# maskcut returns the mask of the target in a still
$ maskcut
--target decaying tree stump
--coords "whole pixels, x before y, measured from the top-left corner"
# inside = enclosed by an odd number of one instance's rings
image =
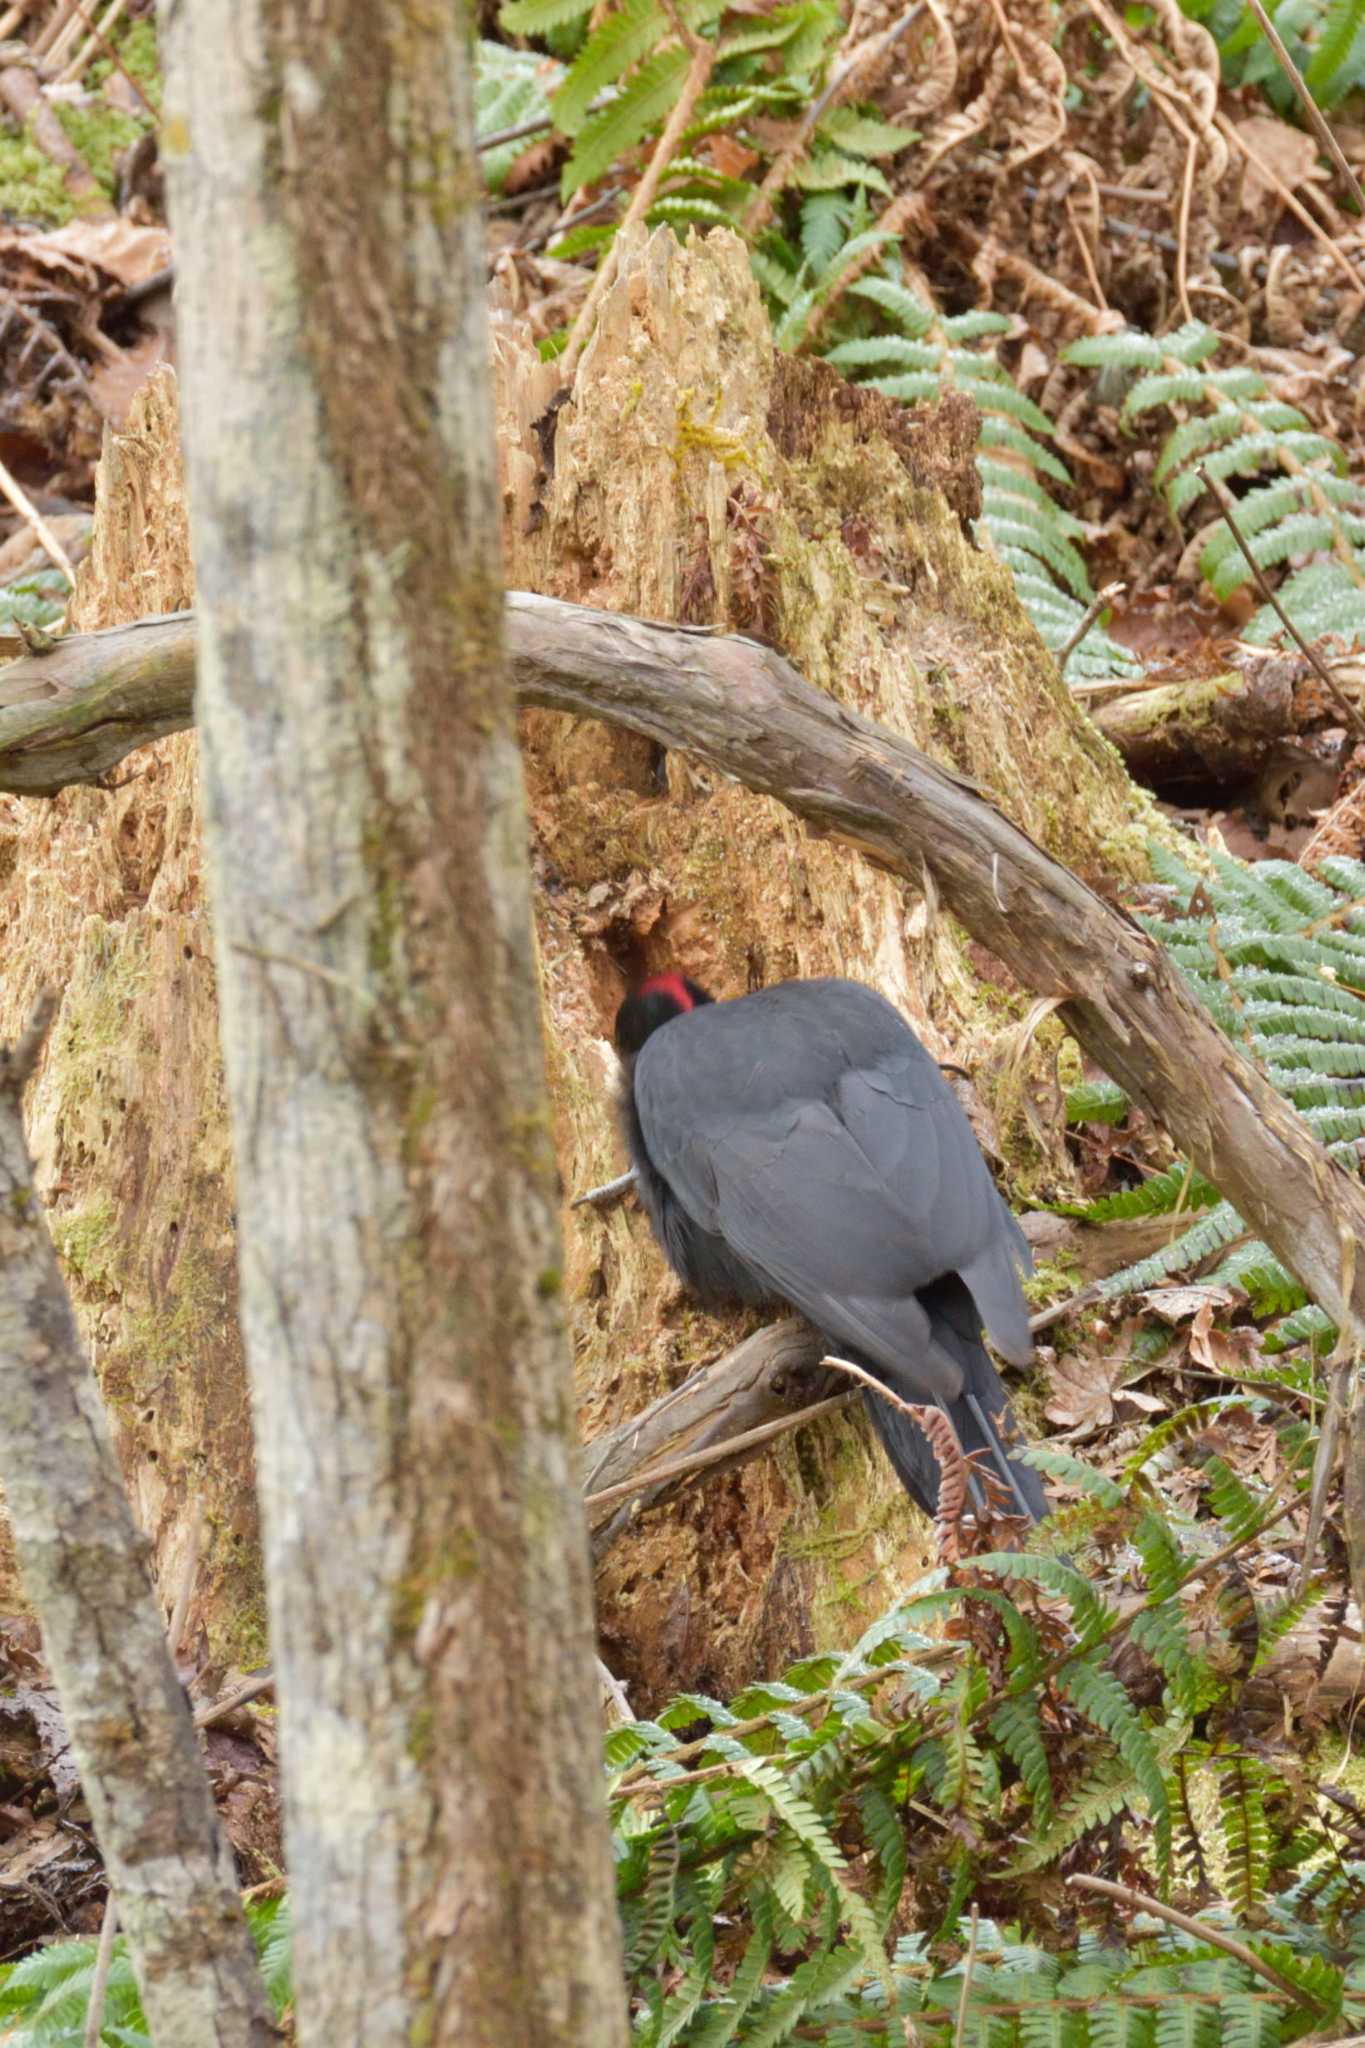
[[[41,986],[58,987],[63,998],[27,1108],[29,1136],[56,1244],[96,1362],[138,1521],[151,1540],[159,1582],[180,1583],[196,1501],[203,1506],[206,1535],[186,1646],[205,1625],[218,1669],[256,1664],[265,1653],[249,1412],[237,1324],[232,1176],[218,1047],[215,979],[200,883],[196,737],[184,733],[148,747],[111,774],[108,790],[72,789],[50,800],[0,798],[0,938],[7,968],[0,986],[0,1037],[14,1038]],[[159,370],[136,398],[124,433],[108,433],[99,469],[92,553],[81,568],[70,624],[86,631],[193,604],[194,587],[185,514],[174,377]],[[0,1588],[0,1602],[17,1604],[13,1584]]]
[[[778,643],[810,680],[981,782],[1008,814],[1085,875],[1139,873],[1152,809],[1063,687],[1003,568],[975,548],[963,525],[974,506],[973,422],[954,409],[924,418],[843,383],[824,366],[777,356],[741,243],[722,233],[680,244],[666,232],[632,241],[567,403],[556,398],[555,374],[509,320],[496,334],[508,583],[598,607],[743,631]],[[841,846],[822,845],[777,805],[606,726],[535,712],[523,721],[541,883],[540,924],[561,1159],[569,1192],[605,1179],[621,1163],[611,1103],[610,1021],[628,976],[677,961],[722,996],[789,975],[842,972],[873,981],[901,1006],[934,1050],[974,1066],[1020,1011],[1007,975],[944,916]],[[620,1534],[599,1565],[598,1597],[607,1653],[645,1700],[686,1681],[722,1690],[823,1640],[850,1638],[925,1561],[928,1540],[852,1407],[731,1472],[700,1481]],[[572,1215],[566,1277],[587,1435],[615,1429],[743,1332],[692,1309],[663,1269],[638,1210]]]
[[[954,407],[922,420],[814,365],[777,357],[741,244],[724,234],[680,244],[668,232],[631,242],[568,401],[550,408],[557,374],[508,320],[496,339],[507,583],[583,603],[768,637],[836,699],[891,726],[989,790],[1001,808],[1069,864],[1094,880],[1139,874],[1154,812],[1063,686],[1001,568],[970,541],[972,421]],[[30,1101],[30,1124],[56,1231],[110,1397],[139,1509],[170,1579],[195,1490],[210,1510],[199,1620],[219,1662],[242,1661],[260,1646],[245,1391],[231,1310],[231,1198],[197,860],[193,739],[163,740],[114,773],[115,790],[0,802],[0,912],[9,959],[0,1029],[13,1031],[40,973],[68,981],[51,1057]],[[998,1134],[1007,1185],[1043,1170],[1008,1101],[992,1101],[985,1058],[1025,1007],[1004,969],[939,910],[843,847],[820,843],[781,807],[619,730],[540,711],[523,717],[556,1131],[566,1196],[616,1169],[610,1019],[629,976],[676,960],[723,995],[787,975],[842,971],[872,981],[898,1002],[933,1049],[978,1071],[982,1135]],[[642,1706],[681,1683],[723,1690],[822,1641],[849,1640],[926,1559],[927,1538],[851,1404],[741,1466],[695,1482],[618,1534],[598,1569],[605,1651]],[[631,1205],[570,1217],[564,1285],[577,1346],[580,1413],[589,1438],[609,1433],[744,1334],[684,1302]],[[78,623],[90,627],[187,603],[192,592],[178,531],[178,452],[164,379],[105,457],[96,553],[81,592]]]

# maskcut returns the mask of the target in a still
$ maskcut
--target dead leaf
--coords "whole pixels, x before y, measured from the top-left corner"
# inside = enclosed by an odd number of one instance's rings
[[[1083,1352],[1072,1352],[1054,1360],[1045,1370],[1050,1392],[1044,1411],[1048,1420],[1074,1432],[1078,1438],[1091,1435],[1114,1421],[1114,1397],[1127,1368],[1127,1360],[1099,1357]]]
[[[100,361],[90,373],[89,382],[92,397],[104,418],[117,428],[124,426],[134,397],[161,363],[172,359],[173,333],[166,328],[148,327],[143,330],[134,344],[113,357]]]
[[[1235,1306],[1241,1298],[1233,1288],[1188,1285],[1152,1289],[1144,1292],[1140,1299],[1164,1321],[1173,1327],[1196,1317],[1207,1307],[1210,1313]]]
[[[1318,165],[1319,147],[1314,137],[1270,114],[1251,115],[1237,124],[1237,134],[1251,153],[1245,161],[1241,198],[1243,211],[1263,217],[1267,203],[1278,212],[1283,203],[1277,191],[1261,169],[1262,165],[1293,192],[1310,180],[1321,181],[1323,174]]]
[[[1189,1332],[1189,1350],[1192,1360],[1218,1375],[1239,1380],[1249,1366],[1259,1365],[1261,1356],[1261,1334],[1248,1324],[1230,1330],[1213,1328],[1214,1304],[1210,1300],[1199,1309]]]
[[[718,133],[708,138],[708,157],[718,172],[728,177],[746,180],[760,160],[758,154],[725,133]]]
[[[93,263],[127,289],[171,267],[171,238],[167,229],[134,223],[122,217],[101,220],[76,219],[49,233],[21,237],[24,254],[38,264],[53,263],[69,267],[72,262]]]

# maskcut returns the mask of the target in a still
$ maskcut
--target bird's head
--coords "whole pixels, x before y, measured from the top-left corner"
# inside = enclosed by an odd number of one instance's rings
[[[673,1018],[712,1002],[713,998],[693,980],[678,973],[668,973],[651,977],[625,998],[617,1012],[614,1031],[617,1051],[624,1060],[638,1053],[650,1035]]]

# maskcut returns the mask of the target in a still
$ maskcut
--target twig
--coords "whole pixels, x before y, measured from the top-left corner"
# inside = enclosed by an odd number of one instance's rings
[[[954,2032],[954,2048],[964,2048],[971,1984],[976,1960],[979,1918],[979,1907],[974,1901],[971,1911],[969,1939],[964,1962],[962,1984]]]
[[[31,53],[36,56],[45,56],[54,45],[68,23],[70,11],[64,0],[60,0],[54,12],[30,43]]]
[[[118,49],[104,29],[86,10],[81,0],[71,0],[73,12],[89,32],[90,39],[62,75],[63,83],[78,79],[92,57],[94,47],[98,47],[122,77],[154,122],[159,121],[159,115],[140,85],[127,68]]]
[[[476,155],[485,153],[505,144],[549,130],[554,126],[554,114],[548,113],[488,134],[476,140],[474,146]],[[590,115],[599,111],[610,102],[611,95],[603,93],[589,103],[586,113]]]
[[[212,1725],[265,1692],[274,1689],[276,1675],[268,1668],[255,1674],[230,1693],[213,1702],[206,1703],[195,1710],[192,1724],[198,1730]]]
[[[1237,521],[1232,497],[1220,480],[1213,477],[1204,463],[1197,465],[1197,475],[1215,498],[1223,516],[1248,566],[1257,589],[1276,614],[1285,629],[1313,668],[1347,727],[1359,738],[1365,738],[1365,720],[1341,690],[1328,666],[1304,637],[1285,610],[1258,565]]]
[[[635,1185],[637,1176],[634,1167],[615,1178],[579,1194],[569,1203],[572,1210],[588,1205],[605,1206],[619,1199]]]
[[[1322,2003],[1246,1945],[1216,1926],[1185,1913],[1131,1887],[1082,1873],[1074,1873],[1066,1880],[1069,1885],[1101,1894],[1134,1910],[1145,1911],[1199,1940],[1221,1949],[1267,1981],[1299,2007],[1312,2013],[1316,2018],[1325,2016],[1326,2008]]]
[[[922,1427],[920,1408],[922,1404],[914,1404],[900,1396],[874,1375],[855,1363],[841,1357],[830,1355],[821,1359],[822,1366],[836,1370],[853,1378],[907,1416],[918,1427]]]
[[[1090,246],[1089,240],[1077,216],[1070,192],[1063,193],[1063,203],[1090,287],[1094,299],[1101,311],[1109,310],[1108,303],[1096,266],[1095,255]]]
[[[312,976],[355,996],[368,1005],[374,1000],[370,992],[361,984],[323,965],[296,954],[266,949],[249,942],[233,940],[229,942],[232,950],[266,964],[284,966],[304,974]]]
[[[609,1699],[621,1722],[630,1723],[634,1718],[625,1686],[611,1671],[599,1655],[596,1660],[599,1679],[603,1693]]]
[[[538,185],[523,188],[515,193],[503,195],[486,202],[485,211],[491,217],[509,214],[559,190],[559,180],[557,176]]]
[[[665,1462],[632,1478],[585,1497],[585,1507],[591,1510],[640,1493],[657,1484],[705,1469],[843,1407],[849,1399],[848,1395],[835,1395],[731,1437],[706,1449]]]
[[[118,1910],[116,1898],[111,1887],[107,1895],[89,1991],[86,2018],[82,2039],[82,2048],[100,2048],[114,1943],[118,1928]]]
[[[1176,280],[1182,313],[1187,322],[1193,323],[1195,316],[1189,299],[1188,282],[1188,261],[1190,224],[1195,170],[1202,138],[1191,133],[1188,140],[1182,178],[1180,204],[1177,223]]]
[[[1365,194],[1335,136],[1322,114],[1270,16],[1260,0],[1245,0],[1299,99],[1308,123],[1338,172],[1361,215],[1365,217]]]
[[[1092,1283],[1032,1316],[1029,1321],[1030,1333],[1036,1335],[1071,1313],[1092,1304],[1101,1297],[1102,1282]]]
[[[871,47],[864,45],[854,53],[845,67],[827,86],[807,117],[808,132],[812,133],[824,115],[844,94],[854,79],[871,62],[887,54],[916,22],[925,9],[921,3],[908,8],[877,40]]]
[[[167,1631],[167,1643],[173,1663],[177,1658],[182,1644],[194,1586],[198,1572],[204,1522],[203,1499],[196,1498],[192,1509],[185,1563]]]
[[[505,144],[549,130],[554,124],[552,115],[547,114],[492,132],[476,140],[474,147],[475,153],[481,154]]]
[[[598,308],[616,272],[619,250],[628,231],[648,211],[715,65],[717,46],[696,34],[674,13],[668,0],[663,0],[679,38],[691,54],[691,62],[680,93],[644,173],[633,192],[618,232],[598,267],[585,300],[573,324],[561,361],[563,384],[571,387],[581,355],[591,334]]]
[[[1105,586],[1094,598],[1072,632],[1057,653],[1056,659],[1060,671],[1064,672],[1068,659],[1088,634],[1105,608],[1124,592],[1126,584],[1121,581],[1115,581]]]
[[[1233,144],[1275,191],[1280,199],[1321,246],[1346,277],[1355,291],[1365,294],[1365,279],[1336,241],[1265,160],[1245,139],[1221,110],[1214,117],[1220,133]]]
[[[1299,1565],[1294,1581],[1292,1598],[1301,1597],[1311,1577],[1326,1507],[1327,1495],[1337,1460],[1341,1423],[1345,1412],[1347,1388],[1354,1371],[1354,1361],[1349,1359],[1337,1365],[1331,1376],[1315,1457],[1309,1499],[1309,1515]]]
[[[75,573],[67,553],[35,506],[4,464],[0,461],[0,491],[31,529],[49,557],[67,578],[73,589],[75,585]]]
[[[572,213],[562,216],[549,227],[520,242],[519,246],[525,253],[532,253],[576,227],[610,211],[621,198],[624,188],[620,186],[613,186],[590,204]]]
[[[56,359],[87,397],[91,396],[89,382],[83,368],[71,354],[50,322],[27,305],[23,299],[11,292],[4,292],[0,297],[7,314],[12,310],[29,328],[31,333],[41,339]],[[130,291],[125,297],[125,302],[132,302],[134,292]],[[39,381],[48,373],[45,369],[40,375]]]

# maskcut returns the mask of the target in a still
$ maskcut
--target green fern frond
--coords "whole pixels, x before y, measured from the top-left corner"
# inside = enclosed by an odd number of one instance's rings
[[[887,122],[873,113],[847,106],[833,108],[822,117],[816,133],[847,155],[877,157],[894,156],[919,139],[918,132]]]
[[[1158,1287],[1174,1275],[1184,1272],[1245,1232],[1245,1226],[1230,1203],[1220,1202],[1203,1214],[1197,1222],[1148,1256],[1121,1269],[1099,1283],[1099,1292],[1106,1297],[1114,1297]]]
[[[1303,414],[1270,395],[1263,372],[1249,364],[1214,365],[1217,335],[1195,323],[1165,341],[1139,334],[1086,338],[1066,350],[1066,360],[1141,369],[1124,402],[1122,424],[1134,428],[1146,414],[1163,408],[1189,411],[1170,429],[1155,472],[1174,517],[1180,518],[1204,497],[1201,460],[1212,478],[1267,478],[1239,503],[1239,517],[1260,570],[1300,563],[1280,586],[1279,601],[1302,633],[1315,637],[1331,631],[1352,642],[1365,637],[1365,487],[1350,475],[1346,452],[1336,441],[1311,429]],[[1201,572],[1220,601],[1248,580],[1252,573],[1225,524],[1213,530],[1201,550]],[[1252,624],[1255,639],[1271,641],[1283,630],[1271,606],[1263,606]]]
[[[535,35],[540,36],[585,18],[589,10],[578,0],[505,0],[499,12],[499,24],[508,34],[520,36]]]
[[[1263,1345],[1267,1354],[1277,1354],[1307,1344],[1317,1355],[1326,1355],[1335,1347],[1339,1333],[1337,1327],[1324,1310],[1314,1304],[1308,1304],[1286,1316],[1264,1334]]]
[[[1232,1541],[1240,1542],[1253,1533],[1263,1522],[1268,1505],[1265,1496],[1242,1480],[1219,1454],[1213,1453],[1204,1459],[1204,1471],[1209,1484],[1210,1506]]]
[[[1281,436],[1308,429],[1307,417],[1298,409],[1279,400],[1254,399],[1237,408],[1198,413],[1173,428],[1162,445],[1153,478],[1161,486],[1175,474],[1202,459],[1207,461],[1211,452],[1226,443],[1241,437],[1262,441],[1268,455],[1273,456]],[[1326,449],[1335,460],[1335,444],[1329,442]],[[1231,470],[1219,474],[1238,473],[1235,461]]]
[[[1117,1613],[1096,1592],[1091,1582],[1071,1565],[1060,1559],[1023,1553],[986,1553],[978,1562],[981,1567],[1004,1579],[1020,1579],[1067,1601],[1082,1648],[1102,1640],[1117,1623]]]
[[[1065,1106],[1067,1121],[1072,1123],[1099,1122],[1110,1124],[1121,1122],[1127,1114],[1129,1105],[1126,1093],[1118,1084],[1105,1079],[1078,1084],[1066,1091]]]
[[[1219,1687],[1206,1660],[1194,1654],[1182,1612],[1173,1600],[1156,1602],[1138,1614],[1130,1630],[1130,1639],[1147,1652],[1170,1685],[1172,1696],[1181,1712],[1193,1719],[1218,1697]]]
[[[980,430],[979,445],[983,448],[998,448],[1020,458],[1041,474],[1049,476],[1062,485],[1070,484],[1071,478],[1066,466],[1055,453],[1013,421],[996,416],[983,418]]]
[[[1215,1205],[1219,1199],[1217,1190],[1186,1161],[1178,1161],[1171,1168],[1151,1175],[1137,1185],[1083,1204],[1065,1206],[1063,1212],[1090,1223],[1101,1223],[1169,1213],[1174,1210],[1197,1210]]]
[[[1114,1755],[1095,1765],[1076,1786],[1070,1789],[1058,1808],[1051,1827],[1038,1832],[1004,1867],[1004,1876],[1019,1877],[1046,1868],[1096,1828],[1106,1826],[1116,1815],[1130,1811],[1140,1787],[1135,1775],[1121,1755]]]
[[[561,174],[560,195],[564,203],[583,186],[600,179],[619,156],[639,143],[667,114],[676,99],[690,63],[688,52],[677,44],[658,50],[639,65],[625,86],[607,106],[583,120],[571,154]],[[512,0],[512,5],[540,4],[540,0]]]
[[[475,108],[476,134],[480,139],[534,119],[551,117],[550,95],[563,75],[563,67],[540,53],[513,49],[492,40],[480,40],[477,46],[475,76]],[[501,192],[511,166],[533,138],[506,143],[480,153],[480,165],[485,182],[491,192]]]
[[[666,20],[656,0],[620,0],[616,9],[605,17],[579,53],[549,105],[559,133],[572,138],[578,134],[596,97],[653,49],[666,32]]]
[[[1084,1716],[1100,1728],[1113,1743],[1146,1800],[1155,1835],[1158,1860],[1163,1870],[1170,1864],[1171,1819],[1161,1758],[1149,1730],[1142,1724],[1128,1694],[1114,1674],[1085,1659],[1077,1658],[1067,1664],[1057,1680],[1060,1688]]]
[[[1331,113],[1348,94],[1365,84],[1365,0],[1332,0],[1326,11],[1304,73],[1305,82],[1315,102],[1325,112]]]
[[[1030,1798],[1033,1823],[1046,1832],[1053,1823],[1053,1795],[1051,1774],[1036,1696],[1028,1692],[1002,1701],[991,1718],[990,1731],[1002,1749],[1014,1763]]]
[[[884,173],[868,160],[831,148],[823,148],[802,157],[793,167],[790,180],[797,190],[810,192],[840,190],[853,186],[862,185],[890,197],[891,187]]]

